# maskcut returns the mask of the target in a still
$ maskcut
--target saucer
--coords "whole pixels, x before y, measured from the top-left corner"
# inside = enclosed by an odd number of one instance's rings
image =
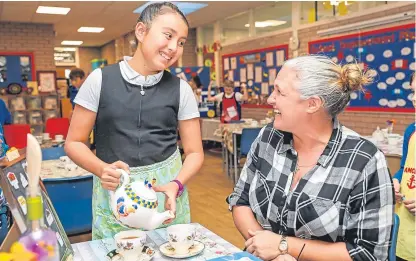
[[[199,254],[204,251],[205,246],[202,242],[195,240],[194,241],[194,246],[189,249],[190,250],[188,253],[184,254],[177,254],[175,253],[175,249],[171,247],[169,242],[167,242],[163,244],[159,247],[160,252],[164,255],[168,257],[175,258],[186,258],[195,256]]]
[[[149,261],[152,259],[156,252],[155,251],[152,247],[146,246],[144,246],[142,251],[135,261]],[[120,252],[116,249],[114,249],[107,254],[107,260],[110,261],[122,261],[124,260],[123,256],[123,252]]]

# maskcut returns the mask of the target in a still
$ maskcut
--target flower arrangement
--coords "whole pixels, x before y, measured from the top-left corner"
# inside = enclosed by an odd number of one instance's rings
[[[395,119],[390,119],[386,121],[387,125],[388,132],[390,135],[393,131],[393,128],[395,123]]]

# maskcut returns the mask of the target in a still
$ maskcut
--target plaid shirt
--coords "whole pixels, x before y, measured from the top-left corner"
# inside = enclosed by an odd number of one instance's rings
[[[294,149],[292,134],[274,129],[270,123],[262,129],[252,146],[239,180],[228,200],[230,211],[233,206],[250,206],[258,222],[264,229],[271,230],[276,233],[307,239],[314,239],[329,242],[345,242],[350,255],[353,260],[387,260],[390,241],[390,236],[393,223],[394,205],[394,191],[384,155],[377,147],[354,132],[342,126],[335,119],[334,127],[330,140],[315,166],[300,179],[293,191],[289,191],[291,181],[297,162],[297,153]]]

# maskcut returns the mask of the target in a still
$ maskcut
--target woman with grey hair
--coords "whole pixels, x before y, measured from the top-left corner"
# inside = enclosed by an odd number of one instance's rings
[[[393,189],[384,154],[373,144],[339,123],[336,116],[347,107],[352,92],[363,90],[363,87],[373,82],[375,71],[371,70],[364,71],[356,64],[338,65],[325,56],[304,56],[288,60],[281,69],[275,81],[274,91],[267,102],[274,107],[275,121],[263,128],[252,146],[239,180],[228,200],[236,227],[246,240],[245,244],[247,251],[264,260],[297,260],[319,261],[350,260],[387,260],[393,219],[394,199]]]

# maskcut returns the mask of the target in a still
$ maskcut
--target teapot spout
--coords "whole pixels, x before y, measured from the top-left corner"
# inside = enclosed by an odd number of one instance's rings
[[[167,220],[175,217],[175,216],[170,210],[162,213],[158,213],[153,216],[152,220],[149,225],[149,229],[148,227],[147,230],[153,230],[157,228],[161,225]]]

